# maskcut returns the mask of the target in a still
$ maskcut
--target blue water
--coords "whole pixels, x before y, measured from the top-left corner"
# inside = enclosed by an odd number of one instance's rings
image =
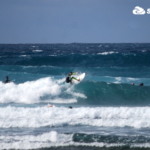
[[[142,148],[140,147],[150,148],[150,137],[148,133],[150,130],[150,109],[149,111],[150,101],[150,44],[141,44],[137,43],[129,44],[83,44],[74,43],[70,44],[0,44],[0,96],[1,94],[0,103],[1,110],[0,119],[0,146],[4,149],[40,149],[44,148],[63,149],[88,149],[114,147],[120,149],[126,148],[127,149]],[[85,72],[86,76],[82,82],[78,84],[72,85],[65,83],[65,79],[70,71],[80,74]],[[7,75],[12,82],[5,84],[3,83]],[[141,82],[145,86],[138,86]],[[74,109],[68,109],[70,105]]]

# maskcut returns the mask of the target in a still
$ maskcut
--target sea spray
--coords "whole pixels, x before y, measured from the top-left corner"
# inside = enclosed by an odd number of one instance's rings
[[[17,128],[15,127],[22,128],[29,128],[50,127],[73,126],[77,126],[81,125],[82,126],[105,127],[122,127],[143,128],[148,128],[150,125],[150,111],[149,107],[133,107],[135,108],[129,107],[103,107],[91,108],[87,107],[87,108],[83,107],[70,109],[65,107],[50,107],[46,106],[42,107],[32,108],[16,107],[8,106],[4,108],[1,108],[0,121],[0,128],[8,128],[12,127]]]

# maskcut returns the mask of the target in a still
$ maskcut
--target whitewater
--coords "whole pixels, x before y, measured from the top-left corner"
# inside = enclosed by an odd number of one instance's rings
[[[83,44],[74,43],[70,44],[0,44],[0,111],[0,149],[37,149],[70,150],[90,150],[101,149],[105,150],[112,149],[144,149],[150,149],[150,85],[150,44],[140,44],[136,43],[126,44]],[[72,85],[65,83],[65,79],[70,71],[80,74],[85,72],[86,76],[81,83]],[[6,84],[4,82],[7,75],[11,82]],[[143,82],[143,86],[139,85]]]

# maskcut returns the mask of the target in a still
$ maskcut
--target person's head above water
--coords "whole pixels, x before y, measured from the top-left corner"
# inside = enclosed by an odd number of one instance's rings
[[[138,86],[143,86],[145,84],[142,83]]]
[[[67,107],[71,109],[72,109],[72,106]]]
[[[70,72],[69,75],[72,75],[73,73],[74,72]]]
[[[5,79],[4,83],[9,83],[10,81],[8,76],[6,76],[6,81]]]

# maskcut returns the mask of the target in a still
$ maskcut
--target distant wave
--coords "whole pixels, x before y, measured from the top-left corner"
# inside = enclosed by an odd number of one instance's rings
[[[27,52],[23,54],[21,53],[15,53],[17,54],[12,53],[12,55],[7,55],[7,53],[1,57],[0,64],[1,65],[15,65],[34,66],[39,66],[46,65],[50,66],[69,67],[76,67],[80,66],[81,67],[111,67],[116,66],[121,67],[119,66],[126,67],[146,67],[150,66],[150,60],[149,62],[150,52],[142,49],[141,51],[132,51],[128,52],[116,51],[103,51],[101,52],[93,51],[93,53],[89,51],[90,52],[84,51],[86,52],[76,53],[74,51],[73,55],[71,52],[66,53],[66,51],[63,51],[59,53],[43,51],[41,50],[33,50],[31,54],[31,52]],[[31,56],[29,57],[24,57],[26,56]],[[32,53],[35,52],[37,53]]]
[[[42,52],[44,50],[31,50],[34,52]]]
[[[111,52],[106,52],[98,53],[98,55],[105,55],[118,53],[119,52],[109,51]]]

